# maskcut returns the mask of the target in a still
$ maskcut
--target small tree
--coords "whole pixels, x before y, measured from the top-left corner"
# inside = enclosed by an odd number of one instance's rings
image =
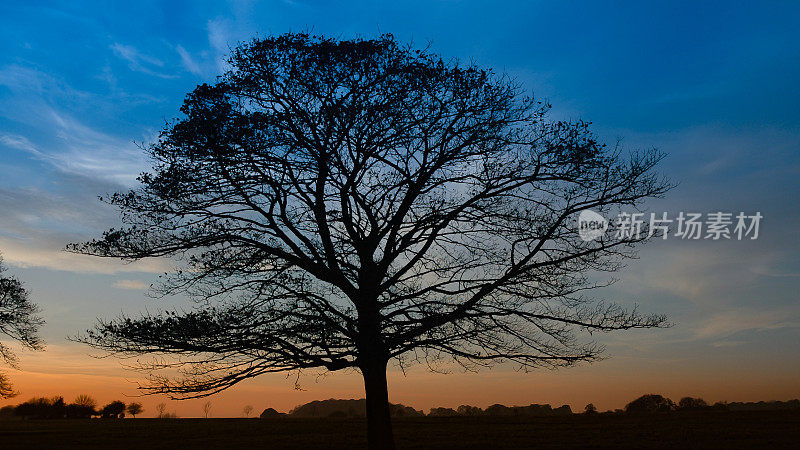
[[[40,309],[29,300],[28,293],[17,278],[2,276],[6,269],[3,265],[2,255],[0,255],[0,337],[7,337],[30,349],[39,350],[44,349],[44,344],[38,334],[40,327],[44,324],[44,320],[38,315]],[[0,341],[0,360],[12,367],[17,368],[17,358],[8,346]],[[9,398],[16,395],[10,381],[5,373],[0,372],[0,398]]]
[[[212,403],[209,401],[207,401],[203,404],[202,409],[205,418],[209,418],[212,407]]]
[[[124,402],[118,400],[111,402],[102,408],[101,413],[102,418],[124,418],[124,414],[126,409],[126,406]]]
[[[144,411],[141,403],[133,402],[129,404],[128,404],[126,408],[126,411],[135,419],[136,415],[141,413]]]
[[[159,418],[165,418],[166,410],[166,404],[164,403],[160,403],[156,406],[157,416]]]
[[[87,394],[79,394],[75,399],[73,403],[79,406],[92,409],[96,408],[96,402],[94,398]]]
[[[597,413],[597,408],[591,403],[590,403],[585,406],[584,411],[587,414],[593,414]]]
[[[97,405],[95,399],[86,394],[81,394],[76,397],[73,403],[67,405],[67,416],[71,418],[88,418],[97,414],[96,407]]]
[[[246,418],[249,418],[250,414],[253,412],[254,408],[252,405],[246,405],[243,409],[243,413]]]
[[[390,361],[401,367],[418,361],[432,366],[443,359],[470,369],[503,361],[524,369],[565,366],[597,360],[602,350],[588,333],[661,326],[666,320],[591,298],[588,292],[601,285],[596,272],[617,270],[636,244],[652,236],[644,225],[636,235],[615,228],[594,240],[583,240],[575,220],[586,209],[610,216],[624,208],[641,208],[647,199],[663,195],[671,186],[653,171],[663,155],[654,149],[627,154],[599,143],[586,122],[551,120],[547,103],[534,98],[507,76],[398,43],[390,34],[369,40],[339,40],[296,33],[252,41],[233,50],[229,71],[212,85],[202,84],[186,97],[180,119],[170,122],[148,150],[154,170],[141,175],[139,190],[114,194],[109,201],[121,209],[125,227],[107,231],[101,239],[68,247],[75,252],[132,260],[176,255],[189,265],[166,277],[159,293],[185,293],[203,300],[192,310],[101,322],[79,340],[121,355],[163,354],[177,357],[169,363],[160,358],[150,366],[153,381],[143,389],[180,398],[202,397],[218,392],[246,379],[271,372],[358,369],[364,379],[370,448],[393,448],[386,370]]]

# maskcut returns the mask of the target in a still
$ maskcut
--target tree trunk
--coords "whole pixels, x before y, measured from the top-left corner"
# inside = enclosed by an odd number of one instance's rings
[[[370,450],[395,450],[390,413],[386,373],[386,361],[378,364],[373,364],[366,368],[361,368],[364,379],[366,399],[367,430],[368,446]]]

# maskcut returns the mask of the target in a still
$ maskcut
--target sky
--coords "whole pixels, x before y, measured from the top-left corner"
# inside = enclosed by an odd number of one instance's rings
[[[553,104],[552,118],[585,119],[606,143],[621,141],[626,148],[658,148],[669,155],[658,170],[678,184],[665,199],[650,202],[650,209],[674,217],[680,212],[762,213],[758,239],[686,240],[669,238],[647,244],[601,295],[621,304],[667,315],[674,327],[599,336],[608,358],[598,363],[554,371],[520,373],[502,366],[476,373],[431,374],[419,367],[390,373],[390,401],[426,410],[435,406],[548,403],[580,409],[591,401],[601,410],[619,408],[640,394],[655,392],[672,397],[701,396],[709,401],[785,400],[800,397],[800,127],[800,3],[789,2],[606,2],[602,5],[585,2],[333,2],[290,0],[283,1],[183,2],[68,2],[7,1],[0,3],[0,249],[10,273],[23,281],[48,322],[41,332],[48,344],[45,353],[20,352],[21,370],[7,369],[21,395],[0,405],[13,404],[36,395],[63,395],[68,400],[86,391],[103,403],[119,398],[130,402],[143,375],[124,369],[124,361],[106,358],[66,338],[90,327],[97,318],[180,305],[181,299],[159,300],[147,297],[147,286],[172,265],[169,261],[156,260],[127,264],[63,252],[66,243],[85,241],[120,223],[117,211],[99,202],[96,196],[135,187],[137,174],[149,167],[141,146],[153,140],[166,121],[177,116],[184,96],[199,83],[211,82],[226,69],[225,55],[240,41],[292,31],[306,31],[344,39],[388,33],[445,56],[508,73],[533,94]],[[279,374],[252,380],[212,398],[212,416],[238,416],[245,404],[282,411],[314,399],[362,397],[363,385],[357,373],[305,375],[296,391],[293,380]],[[166,403],[181,417],[199,416],[202,400]],[[145,416],[152,415],[163,398],[145,397]]]

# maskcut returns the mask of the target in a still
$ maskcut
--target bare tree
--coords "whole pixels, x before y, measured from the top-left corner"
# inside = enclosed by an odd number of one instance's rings
[[[67,417],[88,418],[94,415],[98,414],[97,408],[97,404],[94,398],[87,394],[81,394],[77,396],[72,404],[67,405]]]
[[[96,408],[96,402],[94,398],[87,394],[79,394],[74,401],[74,405],[75,404],[79,406],[93,409]]]
[[[209,418],[210,412],[211,412],[212,404],[210,401],[207,401],[203,404],[202,409],[205,418]]]
[[[132,402],[127,405],[126,408],[127,413],[131,415],[135,419],[136,415],[140,414],[144,411],[143,408],[142,404],[137,402]]]
[[[231,53],[231,70],[212,85],[202,84],[185,98],[182,118],[167,124],[158,141],[146,148],[155,163],[152,172],[142,174],[138,190],[114,194],[107,200],[121,209],[125,228],[108,230],[101,239],[68,247],[75,252],[133,260],[174,255],[184,263],[153,292],[160,294],[188,293],[199,301],[192,310],[102,321],[78,340],[122,356],[165,355],[180,357],[141,366],[152,374],[144,390],[184,399],[217,393],[245,379],[271,372],[357,368],[363,376],[367,401],[368,437],[371,448],[393,448],[386,375],[389,360],[400,366],[420,361],[435,369],[450,360],[469,368],[507,361],[524,369],[565,366],[596,360],[603,349],[584,333],[661,326],[665,320],[589,297],[598,273],[615,271],[644,237],[611,233],[591,241],[580,240],[574,218],[585,209],[609,215],[623,208],[641,208],[646,199],[663,195],[671,186],[652,171],[663,155],[654,150],[627,154],[599,143],[584,122],[550,121],[547,104],[531,97],[506,76],[401,45],[390,35],[371,40],[336,40],[289,33],[241,45]],[[182,369],[177,379],[158,370]]]
[[[38,314],[40,309],[28,299],[28,293],[20,281],[13,277],[2,276],[6,269],[2,263],[2,256],[0,256],[0,337],[7,337],[21,344],[27,348],[41,351],[44,347],[44,343],[37,333],[45,322]],[[16,356],[9,346],[0,341],[0,359],[10,366],[16,368],[17,364]],[[0,372],[0,398],[9,398],[16,395],[10,381],[5,373]]]
[[[164,403],[160,403],[156,406],[157,416],[159,418],[165,418],[166,416],[166,404]]]
[[[250,414],[253,412],[254,407],[251,405],[246,405],[243,409],[243,413],[246,418],[249,418]]]

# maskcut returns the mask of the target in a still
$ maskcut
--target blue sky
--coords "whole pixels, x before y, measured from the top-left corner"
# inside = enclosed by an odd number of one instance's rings
[[[225,69],[224,55],[240,40],[290,31],[306,31],[345,38],[388,32],[444,55],[510,73],[528,89],[553,103],[553,117],[590,120],[601,137],[612,144],[619,137],[627,148],[657,147],[670,154],[660,170],[680,184],[666,199],[651,203],[652,211],[762,212],[761,236],[755,241],[664,241],[651,244],[618,277],[621,281],[603,294],[624,303],[638,302],[643,310],[667,313],[676,326],[668,330],[604,337],[615,362],[593,370],[644,374],[656,367],[680,372],[690,381],[734,376],[736,389],[768,395],[800,395],[795,386],[771,391],[766,386],[800,375],[800,180],[800,3],[785,2],[612,2],[601,5],[578,2],[330,2],[297,0],[252,2],[3,2],[0,11],[0,251],[15,275],[24,280],[49,321],[43,332],[54,352],[63,355],[86,353],[63,338],[91,325],[95,317],[162,306],[144,297],[144,288],[170,264],[159,261],[128,265],[62,253],[65,243],[84,240],[118,223],[116,212],[100,204],[95,196],[134,185],[135,174],[147,168],[147,160],[135,143],[151,141],[166,120],[176,116],[184,94],[199,83],[211,81]],[[30,370],[48,371],[48,364],[33,358]]]

